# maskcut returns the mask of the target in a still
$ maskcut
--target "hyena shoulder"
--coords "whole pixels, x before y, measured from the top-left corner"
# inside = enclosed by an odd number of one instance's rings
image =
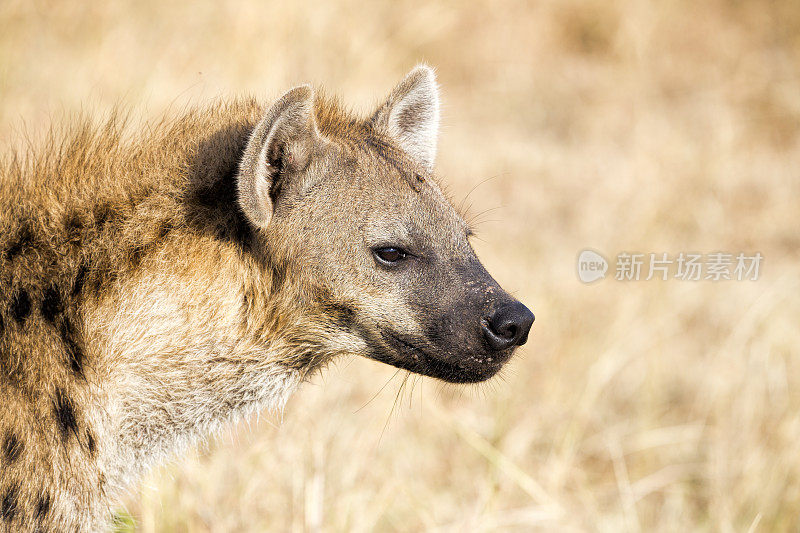
[[[210,234],[233,243],[243,243],[248,227],[239,213],[228,208],[234,197],[234,178],[240,152],[261,109],[252,101],[243,101],[190,112],[183,116],[138,131],[116,116],[98,125],[84,118],[51,133],[31,151],[6,157],[0,165],[0,403],[0,517],[15,530],[55,527],[67,516],[87,524],[98,523],[98,511],[69,498],[69,494],[84,494],[87,501],[111,489],[96,459],[108,431],[98,394],[114,395],[113,384],[103,383],[113,362],[105,359],[93,345],[84,319],[87,308],[109,297],[119,284],[171,240],[190,243]]]

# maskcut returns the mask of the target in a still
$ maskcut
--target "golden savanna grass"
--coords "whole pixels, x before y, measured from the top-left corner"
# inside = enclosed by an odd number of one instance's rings
[[[223,96],[254,94],[266,100],[305,80],[324,85],[354,107],[368,110],[420,59],[437,67],[445,104],[438,170],[456,200],[470,205],[480,231],[474,244],[489,271],[538,315],[529,341],[499,379],[478,387],[450,388],[363,359],[341,361],[300,389],[281,416],[268,414],[234,429],[148,477],[119,514],[142,531],[586,531],[784,531],[800,527],[800,9],[795,1],[500,1],[470,3],[343,0],[337,3],[291,2],[53,2],[8,0],[0,4],[0,142],[5,153],[43,135],[52,123],[80,110],[103,114],[122,103],[144,119]],[[613,259],[620,252],[761,252],[765,258],[758,282],[660,281],[579,283],[575,270],[576,254],[589,246]]]

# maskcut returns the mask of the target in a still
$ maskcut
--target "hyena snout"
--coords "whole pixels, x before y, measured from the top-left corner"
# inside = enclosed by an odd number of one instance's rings
[[[415,359],[409,366],[408,361],[395,360],[392,364],[451,382],[463,383],[484,381],[494,376],[511,358],[517,347],[526,343],[534,321],[534,314],[524,304],[507,294],[480,266],[482,281],[461,281],[453,285],[468,289],[463,291],[454,290],[454,297],[428,319],[429,326],[425,338],[417,340],[412,337],[405,340],[416,345],[426,357]]]
[[[535,319],[534,314],[523,304],[517,300],[502,305],[489,316],[481,321],[481,327],[485,338],[490,348],[495,351],[501,351],[525,344],[532,325]]]

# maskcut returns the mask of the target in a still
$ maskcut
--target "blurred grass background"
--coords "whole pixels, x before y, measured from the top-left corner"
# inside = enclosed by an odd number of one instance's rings
[[[438,171],[458,203],[467,196],[478,221],[477,251],[498,281],[532,307],[538,317],[529,341],[499,379],[478,387],[449,388],[363,359],[340,361],[294,395],[282,417],[268,414],[236,428],[150,475],[126,502],[122,517],[142,531],[586,531],[796,531],[800,523],[800,268],[800,7],[796,0],[542,1],[425,2],[344,0],[319,6],[314,2],[56,2],[5,0],[0,6],[0,142],[5,148],[46,130],[52,121],[78,110],[106,111],[121,102],[147,117],[219,97],[254,93],[268,100],[298,82],[320,83],[358,109],[370,110],[418,60],[436,66],[445,98]],[[761,252],[765,258],[758,282],[578,282],[575,257],[586,246],[613,258],[619,252]]]

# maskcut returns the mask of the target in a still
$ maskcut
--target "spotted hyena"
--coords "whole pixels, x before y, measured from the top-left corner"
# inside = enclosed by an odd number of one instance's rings
[[[436,184],[433,174],[439,116],[438,88],[432,69],[421,65],[410,72],[371,116],[358,118],[305,85],[292,89],[269,107],[250,100],[222,103],[135,132],[114,117],[99,128],[82,121],[51,137],[42,150],[7,158],[0,168],[0,357],[1,523],[6,531],[99,530],[108,526],[111,505],[145,470],[235,418],[265,408],[280,409],[296,386],[338,355],[356,354],[450,382],[477,382],[493,376],[526,339],[534,317],[526,307],[504,292],[480,264],[469,243],[470,229]]]

